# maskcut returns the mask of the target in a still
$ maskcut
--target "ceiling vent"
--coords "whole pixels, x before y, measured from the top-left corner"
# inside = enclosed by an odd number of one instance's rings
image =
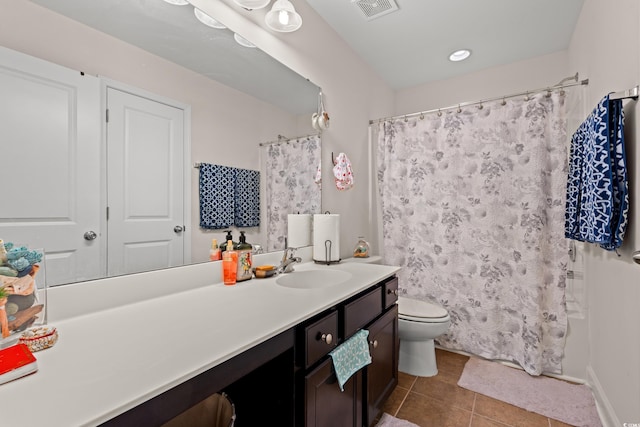
[[[398,7],[394,0],[351,0],[351,2],[356,4],[364,15],[367,20],[372,20],[398,10]]]

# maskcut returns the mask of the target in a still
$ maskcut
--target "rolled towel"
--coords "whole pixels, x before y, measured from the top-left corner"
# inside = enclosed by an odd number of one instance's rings
[[[369,350],[368,338],[369,330],[359,330],[350,338],[328,354],[332,357],[334,367],[341,391],[344,391],[344,385],[352,375],[359,370],[372,362]]]

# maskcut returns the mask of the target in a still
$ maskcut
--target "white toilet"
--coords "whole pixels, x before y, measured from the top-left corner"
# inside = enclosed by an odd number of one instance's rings
[[[399,296],[398,300],[399,324],[398,329],[400,341],[399,370],[407,374],[425,377],[433,376],[437,374],[434,339],[446,332],[451,324],[450,317],[446,309],[436,304]]]

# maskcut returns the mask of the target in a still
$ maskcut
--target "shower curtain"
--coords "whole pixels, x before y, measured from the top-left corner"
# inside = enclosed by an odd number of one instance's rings
[[[265,179],[266,221],[267,235],[266,251],[283,250],[285,247],[285,238],[287,234],[287,215],[296,213],[305,214],[319,213],[321,208],[321,192],[319,186],[316,182],[316,177],[321,157],[321,138],[317,135],[290,140],[286,142],[270,144],[262,147],[261,155]]]
[[[384,122],[378,125],[377,168],[385,262],[403,267],[399,275],[400,285],[407,296],[440,304],[449,311],[452,322],[448,332],[436,340],[445,348],[465,351],[482,357],[516,362],[531,374],[560,373],[567,324],[564,294],[568,244],[564,237],[564,213],[568,147],[564,92],[491,102],[461,109]]]

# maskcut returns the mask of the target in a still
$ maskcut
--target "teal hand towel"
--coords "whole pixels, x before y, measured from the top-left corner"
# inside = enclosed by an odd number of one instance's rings
[[[344,385],[352,375],[362,368],[371,363],[372,360],[370,354],[368,340],[369,330],[361,330],[328,354],[332,357],[334,367],[341,391],[344,391]]]

